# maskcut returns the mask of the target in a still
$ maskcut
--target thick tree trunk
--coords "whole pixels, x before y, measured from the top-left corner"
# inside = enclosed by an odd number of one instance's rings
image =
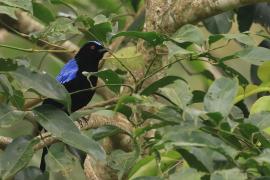
[[[223,12],[229,10],[249,4],[252,4],[262,2],[270,2],[270,0],[146,0],[146,18],[145,31],[156,31],[170,34],[174,32],[178,29],[185,24],[197,22],[203,19]]]

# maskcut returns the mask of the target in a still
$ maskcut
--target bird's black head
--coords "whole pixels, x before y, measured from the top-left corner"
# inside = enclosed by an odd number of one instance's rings
[[[89,41],[81,47],[79,51],[75,56],[76,61],[78,62],[79,66],[83,67],[85,70],[89,70],[89,66],[93,67],[98,66],[99,61],[103,58],[103,56],[107,51],[107,49],[100,43],[96,41]]]

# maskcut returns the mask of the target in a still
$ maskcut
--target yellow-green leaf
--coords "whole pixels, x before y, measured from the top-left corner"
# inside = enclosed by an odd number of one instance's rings
[[[106,59],[105,63],[105,67],[116,69],[125,70],[125,69],[121,64],[119,61],[120,61],[128,68],[133,70],[139,70],[143,68],[144,68],[144,61],[142,56],[143,55],[138,52],[137,51],[135,46],[130,46],[132,47],[126,47],[121,49],[114,54],[114,56],[111,56]]]
[[[266,96],[259,98],[252,106],[250,112],[252,114],[258,113],[266,111],[270,111],[270,96]]]

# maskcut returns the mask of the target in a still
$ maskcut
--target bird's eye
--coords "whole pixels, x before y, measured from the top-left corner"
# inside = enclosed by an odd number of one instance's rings
[[[91,50],[95,50],[96,49],[95,45],[91,45],[90,48]]]

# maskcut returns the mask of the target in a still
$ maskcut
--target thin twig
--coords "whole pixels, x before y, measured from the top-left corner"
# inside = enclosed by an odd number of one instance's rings
[[[28,49],[12,46],[8,45],[0,44],[0,47],[12,49],[20,51],[29,52],[31,53],[36,52],[45,52],[58,53],[69,52],[73,52],[75,51],[67,50],[52,49],[44,50],[46,49],[41,49],[27,48]]]
[[[130,85],[126,84],[104,84],[106,85],[97,86],[92,88],[88,88],[76,91],[69,93],[70,95],[82,92],[91,91],[101,88],[103,88],[109,86],[124,86],[130,88],[131,92],[134,92],[134,88]]]
[[[149,75],[145,77],[141,80],[143,82],[147,79],[155,75],[156,74],[169,66],[170,66],[180,61],[184,60],[186,59],[178,59],[174,61],[170,63],[169,63],[166,65],[160,68]]]

